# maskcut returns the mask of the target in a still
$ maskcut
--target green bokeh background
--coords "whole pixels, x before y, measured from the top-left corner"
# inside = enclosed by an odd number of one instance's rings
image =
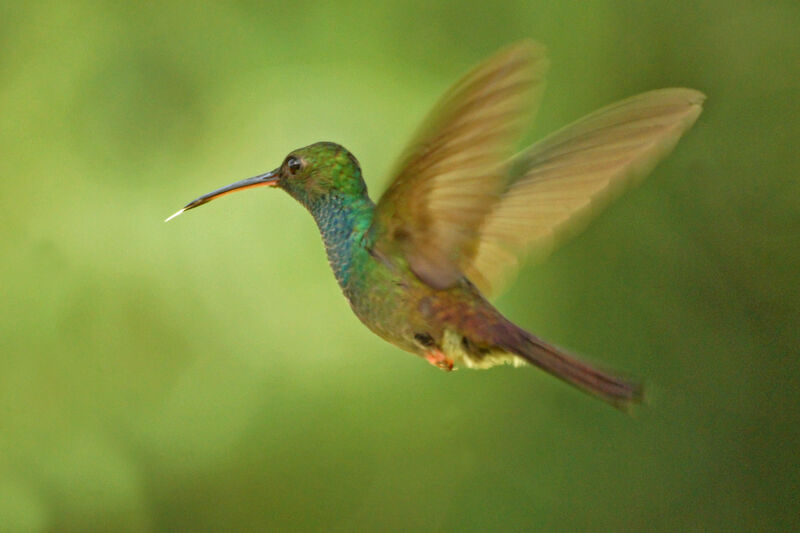
[[[791,530],[798,525],[800,254],[800,3],[790,1],[526,2],[261,2],[130,5],[112,2],[3,2],[0,6],[0,172],[3,177],[0,216],[0,531],[570,531]],[[308,214],[284,194],[263,189],[235,195],[164,225],[163,218],[198,194],[275,167],[289,150],[320,140],[338,141],[358,155],[374,195],[382,191],[394,158],[429,107],[464,70],[505,44],[528,36],[548,45],[552,62],[548,88],[531,140],[605,104],[647,89],[686,85],[708,93],[706,110],[674,155],[543,265],[530,265],[497,305],[515,320],[549,340],[645,378],[650,404],[628,417],[533,369],[443,373],[371,335],[352,315],[329,270],[316,228]]]

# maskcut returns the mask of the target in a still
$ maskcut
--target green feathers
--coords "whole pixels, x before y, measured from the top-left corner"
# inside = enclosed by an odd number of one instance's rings
[[[281,178],[278,185],[310,209],[325,201],[330,194],[345,197],[359,198],[367,194],[367,188],[362,176],[359,163],[351,153],[338,144],[327,142],[320,142],[295,150],[287,156],[281,169]],[[287,165],[291,160],[300,165],[295,169]]]

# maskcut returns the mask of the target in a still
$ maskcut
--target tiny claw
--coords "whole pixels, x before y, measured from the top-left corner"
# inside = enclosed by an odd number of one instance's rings
[[[431,364],[443,370],[448,371],[452,371],[454,366],[454,361],[439,350],[435,350],[430,352],[424,356],[427,361]]]

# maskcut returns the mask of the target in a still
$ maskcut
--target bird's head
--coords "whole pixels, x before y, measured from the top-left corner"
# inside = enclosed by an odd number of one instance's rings
[[[366,185],[362,177],[359,163],[351,153],[340,145],[329,142],[320,142],[292,151],[278,168],[267,173],[240,181],[213,191],[194,200],[166,220],[171,219],[187,210],[197,207],[226,194],[244,189],[262,186],[277,187],[283,189],[311,211],[333,195],[358,198],[366,194]]]
[[[327,142],[319,142],[309,146],[295,150],[287,156],[278,171],[280,175],[276,185],[288,192],[291,196],[310,209],[333,194],[349,197],[359,197],[366,193],[366,186],[362,177],[359,163],[350,152],[338,144]]]

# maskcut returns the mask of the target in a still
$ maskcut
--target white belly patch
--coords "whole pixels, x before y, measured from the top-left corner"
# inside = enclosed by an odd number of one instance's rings
[[[491,352],[479,357],[465,351],[462,341],[462,335],[452,330],[445,330],[442,342],[442,350],[447,357],[451,358],[456,365],[474,369],[486,369],[497,365],[508,364],[518,367],[527,365],[526,361],[520,357],[511,353],[500,351]]]

